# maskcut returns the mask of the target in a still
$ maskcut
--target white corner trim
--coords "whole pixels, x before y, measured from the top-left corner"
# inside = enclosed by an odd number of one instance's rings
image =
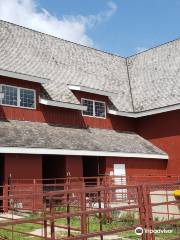
[[[160,159],[167,159],[169,158],[168,155],[154,154],[133,153],[118,152],[98,151],[79,150],[61,149],[57,149],[37,148],[31,148],[11,147],[0,147],[0,153],[19,154],[42,154],[61,155],[65,155],[84,156],[91,156],[118,157],[138,158]]]
[[[43,104],[44,105],[59,107],[73,109],[77,110],[86,111],[87,109],[87,107],[85,106],[83,106],[79,104],[74,104],[62,102],[55,101],[43,99],[44,98],[39,98],[39,103]]]
[[[134,118],[138,118],[146,116],[153,115],[157,114],[171,111],[175,110],[179,110],[180,108],[180,104],[176,104],[176,105],[169,106],[155,109],[151,110],[144,111],[140,112],[124,112],[112,110],[108,109],[108,113],[114,115],[129,117]]]
[[[107,91],[96,89],[82,86],[76,85],[74,85],[68,84],[68,88],[71,90],[78,91],[86,92],[95,94],[100,95],[111,97],[117,94],[118,93],[115,93]]]
[[[13,78],[19,79],[27,81],[35,82],[40,83],[42,84],[47,82],[48,80],[46,79],[33,76],[25,74],[13,72],[9,71],[3,70],[0,69],[0,75],[3,76]]]

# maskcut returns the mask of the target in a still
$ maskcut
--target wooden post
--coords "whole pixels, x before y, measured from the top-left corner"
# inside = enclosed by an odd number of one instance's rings
[[[140,222],[141,226],[143,229],[144,230],[146,226],[145,217],[145,209],[144,205],[143,192],[142,186],[139,186],[138,184],[137,189],[138,202],[139,208],[139,214]],[[142,235],[141,234],[141,239],[144,240],[146,239],[144,231]]]
[[[99,223],[100,231],[104,230],[103,229],[102,224],[102,214],[103,213],[99,212]],[[98,191],[98,206],[100,210],[101,208],[101,193],[102,192]],[[100,235],[100,239],[103,240],[103,235]]]
[[[3,210],[4,212],[8,212],[8,184],[5,184],[3,187],[3,198],[2,202],[3,206]]]
[[[154,230],[153,221],[152,209],[150,195],[150,190],[149,186],[145,185],[143,185],[143,192],[144,202],[146,218],[146,228],[149,230]],[[146,232],[146,240],[155,240],[155,235],[152,231],[152,233],[148,232],[147,234]]]
[[[72,236],[71,235],[71,231],[70,233],[71,230],[70,223],[70,218],[71,217],[67,216],[67,221],[68,233],[68,237]],[[70,208],[69,199],[69,193],[67,193],[67,214],[71,213],[70,212]]]
[[[141,185],[137,187],[138,195],[138,200],[140,216],[140,222],[143,229],[143,230],[147,229],[148,231],[148,232],[143,232],[142,236],[142,240],[155,240],[155,236],[154,233],[152,233],[149,231],[155,229],[154,228],[153,223],[152,209],[150,197],[150,190],[148,186],[146,185]]]
[[[81,212],[82,210],[81,219],[81,234],[86,234],[87,232],[87,217],[85,212],[86,210],[86,192],[82,192],[81,194],[80,192],[81,204]],[[84,184],[82,189],[86,189],[84,187]],[[83,240],[85,240],[88,238],[83,238]]]
[[[44,229],[44,239],[47,240],[47,228],[48,224],[47,226],[46,212],[46,199],[45,196],[43,200],[45,201],[43,201],[44,211],[44,225],[43,223],[44,227],[43,225]]]
[[[51,219],[50,224],[51,236],[51,240],[55,240],[55,231],[54,216],[54,202],[51,196],[50,201],[50,209]]]

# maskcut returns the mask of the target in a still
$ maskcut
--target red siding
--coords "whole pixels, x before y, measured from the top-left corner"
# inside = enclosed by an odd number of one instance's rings
[[[138,134],[147,139],[157,146],[158,147],[165,151],[169,155],[170,159],[168,161],[167,168],[167,172],[170,176],[170,174],[179,175],[180,171],[180,110],[176,110],[178,111],[169,112],[156,115],[142,118],[138,120],[137,121],[136,126],[136,130]]]
[[[24,87],[27,88],[35,89],[37,93],[37,109],[33,110],[15,107],[0,106],[0,118],[2,119],[17,120],[21,120],[37,122],[44,122],[69,126],[84,127],[91,126],[89,127],[114,129],[126,131],[131,131],[134,129],[133,120],[122,117],[114,116],[108,114],[106,119],[95,118],[89,117],[83,117],[80,110],[74,110],[63,108],[59,108],[50,106],[46,106],[38,103],[38,99],[41,89],[41,85],[37,83],[33,83],[21,80],[12,79],[4,77],[0,77],[0,83]],[[104,101],[108,102],[108,98],[102,96],[98,96],[94,94],[78,93],[76,91],[77,98],[85,97],[98,100]]]
[[[133,119],[129,119],[124,117],[114,116],[107,113],[106,119],[83,116],[83,119],[86,126],[88,126],[96,128],[103,128],[120,130],[127,131],[133,131],[134,129],[134,123]],[[95,100],[102,101],[106,103],[106,106],[108,106],[109,100],[109,98],[104,96],[82,92],[73,91],[74,94],[81,103],[81,98],[83,98]]]
[[[70,172],[72,178],[73,177],[82,177],[83,175],[83,171],[82,160],[81,156],[66,156],[66,171],[69,172]]]
[[[154,174],[158,173],[179,174],[180,170],[180,126],[179,122],[180,118],[180,110],[176,111],[165,113],[155,115],[138,119],[136,120],[128,118],[110,115],[108,113],[106,119],[87,117],[83,117],[80,111],[41,105],[38,103],[38,99],[41,89],[41,85],[37,83],[34,83],[21,80],[12,79],[5,77],[0,77],[0,83],[2,83],[29,88],[35,89],[37,93],[37,110],[32,110],[21,108],[0,106],[0,118],[10,120],[22,120],[38,122],[44,122],[75,127],[89,127],[113,129],[121,131],[135,131],[143,137],[147,139],[166,152],[167,152],[170,157],[168,163],[164,160],[140,159],[126,159],[127,167],[129,174],[145,174],[153,171]],[[85,98],[104,101],[108,104],[108,97],[101,96],[94,94],[79,92],[73,92],[78,99]],[[76,167],[75,160],[67,160],[70,161],[72,166],[71,170],[73,174],[81,175],[82,170],[72,171],[74,169],[79,165],[80,170],[80,164],[79,161]],[[19,166],[20,162],[16,164]],[[167,165],[167,172],[166,169],[166,163]]]
[[[159,159],[150,159],[126,158],[119,158],[107,157],[106,160],[106,173],[109,174],[111,170],[112,172],[113,170],[113,164],[125,164],[126,170],[126,174],[127,176],[146,175],[162,175],[166,174],[167,160]]]
[[[34,155],[16,154],[5,154],[5,182],[7,183],[9,175],[11,174],[13,179],[42,179],[42,159],[41,155]]]

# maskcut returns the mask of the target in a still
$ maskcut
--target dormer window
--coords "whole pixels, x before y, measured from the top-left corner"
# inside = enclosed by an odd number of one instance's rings
[[[88,116],[102,118],[106,118],[106,106],[105,102],[93,100],[87,99],[82,98],[82,102],[81,100],[83,106],[87,106],[87,110],[86,111],[82,111],[83,116]]]
[[[2,106],[3,105],[10,106],[14,106],[24,108],[35,109],[36,107],[36,94],[35,90],[31,89],[24,88],[7,85],[0,85],[0,92],[2,92],[4,96],[1,101]]]

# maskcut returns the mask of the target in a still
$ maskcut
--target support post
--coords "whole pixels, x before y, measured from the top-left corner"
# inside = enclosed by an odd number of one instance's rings
[[[150,231],[154,229],[153,222],[152,209],[150,195],[150,190],[148,186],[146,185],[141,185],[137,187],[138,195],[138,200],[140,216],[140,223],[143,229],[143,230],[147,230],[147,232],[143,232],[142,237],[141,235],[142,240],[155,240],[155,236],[153,232]]]
[[[55,231],[54,216],[54,202],[52,196],[50,199],[50,207],[51,219],[50,224],[51,236],[51,240],[55,240]]]
[[[85,212],[86,210],[86,192],[84,191],[80,193],[81,203],[81,213],[82,211],[81,218],[81,234],[86,234],[87,232],[87,217]],[[85,240],[88,238],[83,238],[83,240]],[[85,189],[84,187],[81,189]]]
[[[71,217],[67,216],[67,221],[68,233],[68,237],[72,236],[71,235],[71,231],[70,233],[71,230],[70,225],[70,218]],[[70,212],[70,208],[69,199],[69,193],[67,193],[67,214],[71,213]]]
[[[48,224],[47,226],[46,212],[46,199],[45,196],[43,200],[44,200],[43,206],[44,204],[44,219],[43,224],[44,222],[43,226],[44,224],[43,228],[44,226],[44,239],[47,240],[47,228]]]

